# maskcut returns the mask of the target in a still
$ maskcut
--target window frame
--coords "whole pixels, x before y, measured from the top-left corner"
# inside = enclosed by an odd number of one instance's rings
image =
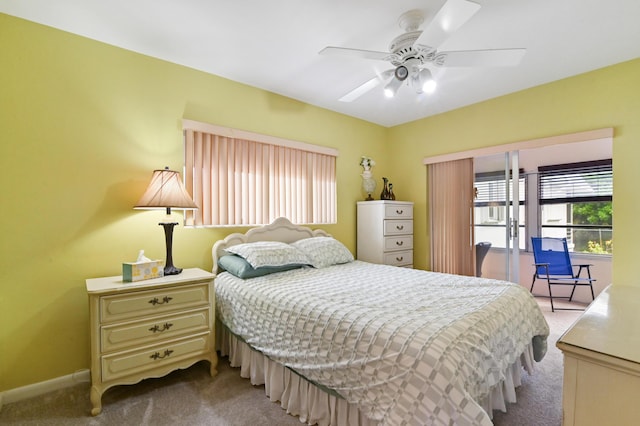
[[[613,168],[612,159],[589,161],[539,166],[538,171],[537,187],[538,195],[535,200],[538,218],[537,225],[538,235],[543,235],[543,229],[566,229],[568,234],[570,230],[607,230],[613,233],[613,225],[598,225],[566,223],[557,225],[543,224],[543,206],[564,205],[568,208],[576,203],[613,202]],[[595,190],[596,195],[579,190],[575,196],[551,196],[551,192],[560,188],[581,183],[580,179],[584,180],[589,178],[596,179],[603,184],[602,189],[599,185]],[[613,253],[594,253],[579,251],[575,254],[581,254],[603,256],[611,256]],[[566,235],[571,244],[573,239],[573,235]],[[567,212],[567,221],[571,218]],[[593,190],[593,186],[589,186],[589,190]]]
[[[337,149],[295,141],[183,119],[184,151],[185,160],[184,173],[185,186],[200,208],[197,212],[185,212],[185,227],[230,227],[265,225],[280,217],[286,217],[294,224],[337,224]]]

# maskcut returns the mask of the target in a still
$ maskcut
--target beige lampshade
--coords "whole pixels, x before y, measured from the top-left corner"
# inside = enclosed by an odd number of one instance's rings
[[[199,209],[187,192],[182,183],[179,172],[167,169],[159,170],[154,170],[151,181],[146,191],[134,207],[136,209],[176,208],[179,209],[192,210]]]

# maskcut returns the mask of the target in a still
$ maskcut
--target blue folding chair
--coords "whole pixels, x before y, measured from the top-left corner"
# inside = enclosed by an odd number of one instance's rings
[[[552,311],[559,310],[584,310],[580,308],[554,308],[553,299],[567,299],[571,302],[577,286],[589,286],[593,300],[595,297],[592,283],[596,280],[591,277],[590,268],[591,264],[580,264],[572,265],[567,244],[567,238],[531,237],[535,263],[535,270],[530,291],[533,293],[533,289],[536,279],[547,280]],[[573,286],[570,296],[552,296],[552,285]],[[586,270],[587,276],[582,278],[582,270]],[[579,268],[577,274],[574,273],[574,267]]]

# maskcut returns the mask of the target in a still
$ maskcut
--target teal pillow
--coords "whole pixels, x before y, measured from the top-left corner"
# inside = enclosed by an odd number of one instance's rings
[[[218,259],[218,265],[225,270],[237,277],[244,279],[257,277],[298,268],[300,268],[305,265],[299,264],[290,264],[278,266],[264,266],[256,268],[252,267],[247,260],[237,255],[224,255]]]

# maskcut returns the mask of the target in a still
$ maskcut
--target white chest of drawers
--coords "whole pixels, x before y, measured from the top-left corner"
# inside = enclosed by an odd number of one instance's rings
[[[399,266],[413,267],[413,202],[379,200],[381,201],[363,201],[357,203],[357,258],[362,261]]]
[[[136,383],[146,378],[163,376],[176,369],[188,367],[200,360],[209,360],[211,376],[216,374],[217,356],[215,352],[213,274],[197,268],[186,269],[180,274],[132,283],[123,283],[121,276],[87,279],[86,286],[89,298],[91,338],[91,391],[92,415],[100,414],[102,408],[101,401],[102,394],[109,388],[116,385]]]

